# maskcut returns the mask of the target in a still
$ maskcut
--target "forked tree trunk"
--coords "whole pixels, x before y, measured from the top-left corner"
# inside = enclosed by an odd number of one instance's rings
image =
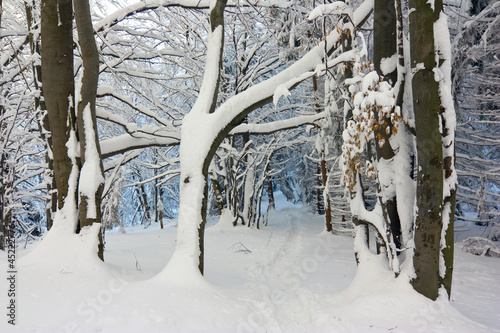
[[[223,137],[205,130],[205,126],[210,126],[212,119],[211,115],[215,110],[219,87],[224,35],[224,10],[227,0],[217,0],[210,12],[211,30],[209,37],[209,44],[214,48],[208,52],[204,77],[199,97],[192,109],[184,118],[181,130],[180,159],[181,167],[180,201],[178,223],[178,235],[176,249],[167,267],[167,273],[170,267],[184,270],[186,274],[193,274],[196,269],[203,275],[204,269],[204,234],[206,222],[207,194],[207,180],[210,163],[215,153],[213,146],[221,143]],[[192,150],[198,148],[198,154],[193,154]],[[219,48],[215,49],[216,44]]]
[[[257,84],[239,95],[228,99],[214,115],[216,105],[224,36],[223,29],[223,16],[226,0],[217,0],[213,5],[210,12],[211,28],[208,44],[210,48],[207,52],[206,68],[199,96],[191,111],[184,117],[181,132],[180,156],[181,168],[181,190],[176,249],[169,263],[163,273],[175,279],[189,275],[193,276],[197,271],[203,273],[203,255],[204,229],[206,218],[206,201],[207,180],[209,165],[216,150],[230,131],[242,121],[244,117],[257,108],[273,101],[273,91],[260,90]],[[272,86],[288,82],[299,73],[304,73],[300,63],[296,63],[270,80]],[[307,53],[314,56],[304,56],[300,61],[312,70],[317,66],[317,56],[322,57],[323,48],[317,47]],[[366,15],[357,15],[355,24],[359,24],[365,21]],[[230,104],[238,100],[238,96],[242,98],[243,104],[238,106]],[[253,93],[257,93],[255,100],[251,103],[247,96]],[[300,81],[296,81],[288,88],[293,89]],[[362,7],[357,13],[365,12],[366,7]],[[330,43],[328,53],[335,47]],[[197,153],[192,153],[195,148]],[[213,129],[219,127],[218,131]]]

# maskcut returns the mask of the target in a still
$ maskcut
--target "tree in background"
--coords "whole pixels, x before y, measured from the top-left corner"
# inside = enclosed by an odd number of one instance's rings
[[[458,118],[457,135],[457,172],[459,176],[459,183],[457,195],[457,217],[459,221],[472,222],[487,227],[498,223],[500,197],[497,190],[500,185],[499,172],[499,158],[500,154],[499,145],[498,110],[500,106],[499,84],[500,68],[498,63],[499,37],[493,32],[498,30],[500,26],[498,18],[500,11],[500,6],[499,2],[493,2],[487,7],[487,1],[474,1],[470,10],[469,20],[457,36],[454,42],[454,57],[453,86]]]
[[[39,25],[39,6],[35,6],[30,0],[21,2],[2,4],[2,32],[0,36],[1,57],[0,64],[0,206],[0,238],[2,238],[4,226],[9,225],[16,235],[21,235],[31,240],[38,237],[42,221],[40,213],[47,198],[39,184],[43,183],[46,173],[44,162],[45,143],[41,135],[41,129],[40,125],[43,114],[42,101],[40,95],[40,80],[38,51],[39,47],[37,40]],[[18,14],[27,20],[17,18],[14,14]],[[2,241],[0,247],[4,247]],[[30,30],[26,31],[27,26]]]

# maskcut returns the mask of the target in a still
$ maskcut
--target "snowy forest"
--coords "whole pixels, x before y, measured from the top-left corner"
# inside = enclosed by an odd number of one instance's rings
[[[500,2],[493,0],[126,0],[0,0],[0,292],[1,332],[500,332],[500,77]]]

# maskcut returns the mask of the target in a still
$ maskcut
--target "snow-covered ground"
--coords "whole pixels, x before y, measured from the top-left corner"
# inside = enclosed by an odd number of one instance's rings
[[[358,271],[354,258],[351,237],[323,233],[322,217],[312,215],[303,208],[290,206],[271,215],[268,226],[258,230],[243,226],[233,227],[224,222],[211,221],[206,231],[206,280],[188,278],[184,281],[169,281],[161,272],[174,250],[176,234],[175,220],[168,222],[162,231],[156,223],[146,230],[141,227],[128,228],[125,234],[111,232],[106,235],[105,264],[101,263],[84,250],[88,247],[79,235],[59,247],[36,245],[18,253],[16,329],[7,323],[7,279],[0,279],[0,300],[3,309],[0,332],[294,332],[500,332],[500,283],[500,259],[479,257],[463,252],[457,245],[452,298],[451,303],[444,300],[432,302],[414,292],[404,278],[396,279],[373,260]],[[2,258],[0,271],[7,272],[6,260]],[[73,250],[66,249],[71,242]]]

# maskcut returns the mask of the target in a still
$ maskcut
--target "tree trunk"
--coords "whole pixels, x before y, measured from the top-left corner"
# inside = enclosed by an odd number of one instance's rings
[[[381,70],[381,64],[382,60],[390,58],[397,53],[396,19],[396,14],[394,2],[385,0],[374,0],[374,39],[373,43],[374,53],[373,57],[375,70],[394,85],[397,79],[396,67],[394,67],[392,71],[385,73]]]
[[[48,117],[46,114],[43,118],[41,127],[49,134],[45,136],[46,149],[45,156],[45,160],[48,167],[46,172],[48,172],[52,181],[46,185],[47,195],[48,197],[46,205],[46,224],[47,230],[50,230],[53,224],[53,219],[57,210],[57,186],[55,180],[54,171],[54,167],[53,152],[49,154],[49,152],[53,151],[52,138],[50,134],[50,127]]]
[[[179,269],[190,275],[197,269],[203,276],[204,268],[204,234],[206,222],[207,194],[207,181],[209,166],[215,153],[214,145],[219,145],[223,138],[206,130],[205,126],[209,126],[212,120],[211,115],[215,110],[219,87],[224,35],[224,10],[227,0],[217,0],[210,12],[211,30],[209,36],[209,44],[213,49],[208,51],[205,71],[199,97],[192,109],[184,118],[181,130],[180,156],[181,172],[180,198],[178,224],[178,237],[175,251],[166,269],[167,274],[171,266],[177,273]],[[198,154],[191,153],[194,148],[198,148]]]
[[[444,208],[448,207],[449,211],[447,213],[446,209],[443,209],[443,220],[444,218],[448,219],[448,225],[446,226],[445,237],[445,244],[441,244],[441,249],[444,262],[445,270],[444,272],[441,272],[439,284],[443,286],[446,290],[448,294],[448,298],[452,297],[451,296],[451,292],[453,271],[454,247],[454,222],[456,202],[456,190],[453,190],[449,197],[445,198],[444,203]]]
[[[77,102],[77,113],[80,147],[82,167],[79,182],[79,218],[80,227],[90,226],[94,223],[101,223],[102,215],[100,205],[104,182],[103,167],[98,137],[95,104],[99,73],[99,57],[95,39],[88,0],[74,0],[74,6],[75,18],[78,34],[83,66],[82,67],[80,98]],[[103,259],[104,244],[100,233],[98,249],[98,257]],[[87,182],[93,182],[92,186],[87,186],[84,192],[81,186]]]
[[[439,16],[438,20],[435,24],[436,34],[439,35],[437,50],[439,57],[439,67],[443,77],[439,80],[440,110],[442,133],[444,187],[443,209],[442,214],[443,224],[444,242],[441,238],[441,253],[444,269],[440,269],[440,279],[439,284],[445,288],[450,299],[451,295],[452,278],[453,268],[454,242],[454,221],[456,201],[457,177],[455,167],[455,110],[451,92],[451,44],[447,22],[443,10],[443,0],[436,0],[435,5],[436,11]]]
[[[42,76],[45,104],[47,109],[52,138],[52,146],[54,162],[54,177],[57,189],[57,207],[61,209],[68,194],[68,181],[72,166],[71,160],[69,159],[66,144],[69,138],[70,130],[74,125],[75,120],[74,111],[74,105],[69,102],[74,101],[73,40],[72,32],[73,26],[73,13],[71,0],[42,0],[41,9],[41,28],[42,44],[41,61],[43,70]]]
[[[162,229],[164,228],[163,223],[163,215],[164,207],[162,199],[162,194],[161,187],[158,192],[159,210],[158,214],[159,216],[160,228]]]
[[[159,217],[158,198],[158,182],[157,178],[155,178],[154,183],[154,189],[153,193],[154,197],[154,217],[155,223],[158,223]],[[155,177],[157,173],[157,169],[155,169]]]
[[[396,13],[395,6],[393,1],[379,0],[375,0],[374,5],[374,65],[375,69],[380,76],[394,86],[397,79],[397,54]],[[387,190],[394,189],[393,178],[391,175],[390,180],[391,184],[384,184],[380,183],[381,202],[384,213],[385,211],[386,222],[390,227],[390,231],[396,248],[400,248],[401,225],[397,209],[396,190]],[[379,126],[374,130],[377,159],[380,164],[381,159],[390,163],[395,155],[394,151],[389,140],[392,135],[392,129],[393,125],[390,117],[386,117],[379,119],[376,111],[375,116]],[[390,72],[382,72],[387,69],[382,67],[382,61],[387,61],[394,56],[394,66]],[[401,107],[403,105],[395,105]]]
[[[409,6],[414,9],[410,14],[411,65],[414,72],[412,81],[413,101],[418,161],[417,192],[417,206],[418,210],[416,218],[414,240],[415,242],[413,264],[416,276],[411,282],[415,290],[427,297],[434,300],[438,298],[439,279],[440,242],[442,226],[443,182],[443,155],[439,113],[440,107],[438,84],[435,79],[433,70],[435,66],[434,30],[433,26],[436,16],[429,2],[410,0]]]
[[[275,210],[275,200],[273,190],[272,182],[272,178],[269,174],[270,170],[269,169],[269,164],[267,164],[266,169],[266,180],[267,184],[268,204],[268,210],[271,209]]]
[[[247,155],[246,168],[246,175],[243,180],[244,181],[242,197],[243,197],[243,208],[241,213],[243,221],[243,224],[247,224],[250,228],[252,221],[252,217],[251,219],[253,208],[253,198],[255,194],[255,173],[253,163],[253,157]]]
[[[333,230],[332,228],[331,203],[328,186],[327,187],[328,178],[327,173],[325,152],[328,150],[328,142],[327,144],[325,129],[320,127],[318,134],[320,138],[323,138],[322,149],[319,153],[320,157],[320,165],[319,167],[321,176],[321,180],[320,182],[322,186],[318,189],[317,196],[318,204],[317,202],[317,207],[320,213],[322,207],[325,214],[325,227],[328,233]],[[316,112],[320,113],[321,108],[317,94],[318,94],[318,90],[317,77],[313,75],[312,79],[313,83],[313,90],[316,102],[315,105]],[[320,195],[320,188],[322,189],[322,195]],[[319,205],[321,201],[323,204]]]
[[[148,226],[151,220],[150,209],[148,202],[146,192],[144,188],[144,184],[140,184],[139,189],[138,191],[137,189],[137,193],[142,209],[143,213],[143,217],[141,219],[141,224],[144,219],[148,220],[146,222]]]
[[[321,174],[321,165],[317,165],[317,170],[316,175],[317,173],[316,180],[317,184],[316,189],[316,206],[315,204],[316,209],[316,213],[319,215],[323,215],[324,213],[324,202],[321,195],[322,189],[322,180],[320,176]]]
[[[221,187],[217,177],[217,174],[214,172],[209,172],[210,181],[211,183],[213,192],[215,197],[218,213],[220,215],[221,215],[224,208],[222,195],[221,191]]]
[[[326,165],[325,155],[324,151],[320,153],[321,163],[320,162],[321,169],[322,183],[323,193],[323,197],[325,216],[325,226],[327,232],[332,232],[332,225],[331,204],[330,197],[327,184],[328,179]]]

